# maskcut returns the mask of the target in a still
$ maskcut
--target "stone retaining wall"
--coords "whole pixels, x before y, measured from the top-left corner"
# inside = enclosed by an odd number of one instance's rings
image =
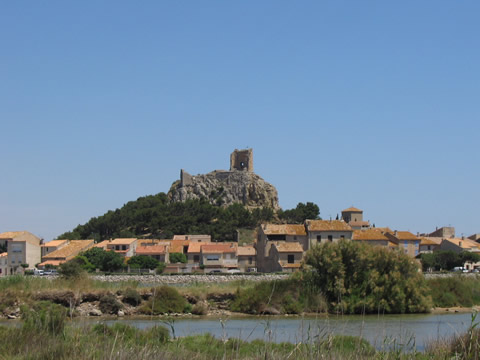
[[[265,281],[285,279],[288,278],[288,274],[264,274],[260,275],[173,275],[169,276],[163,275],[93,275],[92,279],[107,282],[137,281],[141,283],[152,284],[185,284],[197,282],[208,283],[222,283],[241,280],[252,281]]]

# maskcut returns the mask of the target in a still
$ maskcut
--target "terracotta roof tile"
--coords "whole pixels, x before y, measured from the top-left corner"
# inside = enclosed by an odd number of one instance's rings
[[[41,245],[41,247],[57,247],[66,243],[69,240],[53,240],[51,241],[50,241]]]
[[[186,252],[191,253],[199,253],[201,252],[201,248],[202,246],[207,244],[211,244],[212,243],[198,242],[193,242],[189,244],[188,251]]]
[[[0,239],[12,239],[18,236],[20,236],[28,232],[24,231],[11,231],[9,232],[5,232],[0,234]]]
[[[350,224],[348,225],[352,227],[355,226],[370,226],[370,223],[367,221],[351,221],[347,224]]]
[[[440,245],[442,240],[442,238],[434,237],[436,238],[430,237],[422,237],[420,238],[421,240],[420,245]]]
[[[0,253],[0,257],[7,257],[8,255],[8,253],[6,252],[2,253]]]
[[[256,249],[252,246],[239,246],[237,249],[237,256],[255,256],[256,254]]]
[[[388,241],[389,239],[382,232],[382,231],[372,228],[371,229],[359,230],[354,230],[352,240],[363,241],[369,241],[367,240],[374,241],[372,240],[379,241]]]
[[[59,266],[61,264],[67,262],[64,260],[48,260],[43,262],[38,265],[40,267],[42,267],[46,265]]]
[[[236,246],[233,244],[221,244],[215,243],[217,244],[211,244],[203,245],[201,248],[202,253],[236,253]]]
[[[69,244],[44,256],[42,260],[65,258],[78,255],[82,251],[86,250],[94,245],[94,240],[71,240]]]
[[[442,241],[447,241],[452,243],[458,246],[463,249],[476,249],[480,250],[480,244],[472,240],[465,238],[466,239],[456,238],[448,238],[450,239],[445,239]]]
[[[308,231],[352,231],[351,227],[347,223],[342,220],[306,220],[306,223]]]
[[[284,253],[299,252],[303,252],[303,248],[301,244],[297,242],[283,242],[281,243],[275,243],[274,245],[276,248],[278,252]]]
[[[166,253],[166,246],[162,245],[152,245],[148,246],[140,246],[136,248],[136,255],[161,255]]]
[[[394,232],[387,232],[394,237],[398,240],[403,241],[416,240],[420,240],[417,236],[408,231],[392,231]]]
[[[290,224],[262,224],[262,228],[263,232],[267,235],[300,235],[298,236],[306,235],[306,230],[304,225]]]
[[[342,214],[344,212],[363,212],[363,210],[353,207],[352,207],[342,210]]]
[[[109,245],[129,245],[137,241],[137,238],[117,238],[109,242]]]

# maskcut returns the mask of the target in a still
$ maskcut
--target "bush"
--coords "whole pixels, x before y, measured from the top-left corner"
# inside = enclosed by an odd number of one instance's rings
[[[195,315],[206,315],[208,312],[208,305],[206,302],[200,301],[193,306],[191,313]]]
[[[110,326],[109,326],[104,323],[93,325],[91,332],[96,336],[103,336],[109,338],[119,338],[124,342],[128,343],[129,342],[133,345],[140,345],[164,343],[169,340],[169,333],[168,329],[162,326],[154,326],[145,330],[141,330],[129,325],[121,323],[116,323]]]
[[[22,329],[26,331],[46,332],[52,335],[57,335],[63,332],[67,315],[67,309],[60,305],[45,301],[41,301],[34,304],[32,308],[25,306],[21,307],[22,318],[24,321]]]
[[[187,258],[185,254],[181,253],[170,253],[169,256],[170,263],[187,263]]]
[[[142,269],[148,269],[152,270],[158,267],[159,263],[159,261],[149,256],[139,255],[137,256],[132,256],[128,261],[128,263],[131,268]]]
[[[85,270],[82,267],[77,261],[71,260],[60,265],[58,269],[59,274],[63,277],[68,279],[81,277],[85,274]]]
[[[152,289],[153,295],[146,304],[141,307],[140,311],[145,314],[156,315],[170,313],[181,313],[185,311],[187,302],[179,292],[175,288],[167,286],[162,286],[157,288]]]
[[[140,295],[136,290],[131,288],[127,288],[124,293],[122,301],[125,303],[126,303],[133,306],[137,306],[141,303],[142,299]]]
[[[99,306],[102,313],[107,314],[117,314],[119,310],[123,308],[122,304],[118,301],[115,295],[111,294],[106,294],[100,298]]]
[[[322,293],[331,305],[333,311],[341,311],[345,313],[375,313],[379,312],[392,313],[416,313],[429,311],[431,303],[426,282],[415,260],[399,251],[394,251],[381,247],[375,247],[350,241],[341,241],[334,243],[324,243],[307,251],[304,262],[311,267],[304,271],[304,282],[311,292]]]
[[[455,276],[450,276],[443,278],[430,279],[427,281],[433,301],[433,305],[437,307],[449,307],[458,306],[469,307],[480,304],[480,280],[476,278],[469,278],[459,275]]]
[[[156,270],[156,274],[159,275],[163,273],[166,267],[166,264],[164,262],[160,262],[157,267]]]

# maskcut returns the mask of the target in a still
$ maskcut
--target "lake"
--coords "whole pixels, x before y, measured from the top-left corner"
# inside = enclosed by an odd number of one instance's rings
[[[215,319],[209,318],[175,318],[172,324],[176,336],[185,336],[206,333],[210,333],[218,338],[225,338],[234,337],[249,341],[256,339],[278,342],[308,343],[321,338],[325,338],[330,334],[338,334],[360,336],[367,340],[379,350],[384,349],[400,348],[406,351],[411,351],[415,349],[422,351],[429,341],[445,338],[465,332],[472,322],[472,313],[453,313],[449,314],[395,315],[341,316],[331,315],[327,317],[251,317]],[[106,320],[95,318],[83,318],[74,321],[80,325],[101,322],[109,323],[122,322],[142,329],[158,325],[166,325],[165,321],[157,318],[149,319],[125,318]]]

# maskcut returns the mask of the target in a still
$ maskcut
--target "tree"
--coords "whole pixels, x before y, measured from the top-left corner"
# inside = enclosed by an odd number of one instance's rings
[[[169,256],[170,263],[187,263],[187,258],[185,254],[181,253],[170,253]]]
[[[304,262],[308,266],[304,273],[304,279],[312,290],[322,293],[335,310],[347,313],[375,313],[379,312],[394,313],[405,313],[426,312],[430,308],[431,300],[427,295],[428,290],[424,277],[419,271],[416,261],[405,254],[380,247],[373,247],[365,244],[345,240],[335,243],[323,243],[307,251]]]
[[[82,276],[85,272],[85,271],[82,267],[77,261],[72,260],[67,262],[63,263],[59,266],[58,271],[61,276],[65,278],[77,278]]]
[[[131,257],[128,261],[128,265],[132,268],[141,269],[148,269],[152,270],[157,268],[159,264],[159,261],[149,256],[141,255],[137,255],[139,256],[135,256]]]
[[[283,211],[279,211],[278,214],[279,218],[287,222],[301,224],[307,219],[315,220],[319,218],[320,211],[318,205],[311,202],[307,202],[306,204],[299,202],[294,210],[292,209]]]
[[[113,251],[106,251],[100,248],[93,247],[82,253],[82,254],[94,267],[99,269],[105,272],[111,272],[120,270],[125,268],[124,258],[119,254]]]

